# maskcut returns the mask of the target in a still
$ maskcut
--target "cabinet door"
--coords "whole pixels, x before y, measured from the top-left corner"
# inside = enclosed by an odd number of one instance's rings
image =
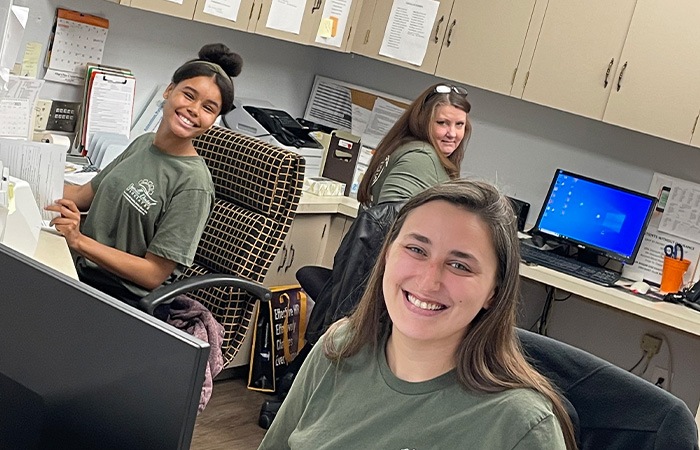
[[[357,25],[356,17],[363,0],[322,0],[320,8],[320,14],[316,14],[311,25],[311,34],[309,37],[309,44],[316,46],[344,52],[349,51],[350,46],[350,42]],[[325,37],[319,36],[321,30],[320,28],[323,17],[328,8],[328,16],[332,17],[335,13],[336,18],[342,13],[347,11],[347,16],[342,31],[342,36],[334,37]]]
[[[698,129],[698,122],[700,119],[700,113],[699,111],[697,116],[696,114],[695,124],[694,122],[693,132],[691,140],[690,145],[696,147],[700,147],[700,129]]]
[[[192,19],[197,0],[183,0],[182,3],[177,3],[166,0],[131,0],[130,6],[136,8],[150,11],[181,18]]]
[[[256,7],[258,10],[257,18],[252,19],[248,29],[258,34],[264,35],[280,39],[304,44],[308,44],[311,40],[311,35],[315,33],[318,29],[318,25],[322,13],[321,4],[322,0],[295,0],[294,2],[281,0],[263,0],[260,8]],[[283,23],[280,19],[290,20],[289,26],[295,31],[287,31],[279,29]],[[296,27],[300,23],[291,19],[295,14],[299,14],[301,22],[297,32]],[[285,8],[289,10],[289,14],[283,16],[279,13],[285,9],[276,9],[279,8]],[[288,27],[285,22],[284,27]],[[268,25],[276,27],[274,28],[268,26]],[[270,15],[272,10],[273,16]]]
[[[365,0],[362,5],[358,22],[358,26],[352,44],[352,52],[372,58],[420,71],[434,74],[438,58],[445,34],[453,0],[440,0],[435,22],[433,26],[425,56],[421,65],[419,66],[393,58],[379,55],[385,32],[394,2],[387,0]]]
[[[478,0],[456,0],[446,27],[446,34],[439,57],[435,75],[504,94],[509,94],[521,54],[536,1],[532,0],[492,0],[488,1]]]
[[[522,99],[592,118],[602,119],[606,103],[614,84],[613,79],[620,61],[620,56],[637,0],[620,0],[612,2],[608,0],[549,0],[544,19],[535,48]]]
[[[324,247],[320,249],[319,253],[318,264],[328,268],[333,268],[333,260],[343,238],[349,229],[353,221],[353,218],[340,214],[332,215],[327,239]]]
[[[207,23],[228,28],[245,31],[247,29],[255,7],[254,0],[241,0],[237,13],[234,17],[222,17],[222,14],[228,14],[228,11],[225,11],[220,8],[218,10],[216,4],[210,0],[197,0],[193,19],[200,22]]]
[[[264,282],[265,286],[272,286],[298,283],[295,276],[297,270],[303,266],[319,264],[319,253],[321,248],[325,248],[331,219],[330,214],[298,214],[295,218],[288,236],[270,268]]]
[[[696,0],[679,0],[671,2],[660,0],[638,0],[620,62],[620,66],[613,81],[614,86],[602,119],[606,122],[683,143],[690,143],[692,132],[700,106],[700,28],[700,3]]]

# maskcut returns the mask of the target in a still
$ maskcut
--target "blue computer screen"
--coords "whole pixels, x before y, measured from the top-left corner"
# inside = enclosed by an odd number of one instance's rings
[[[633,262],[645,231],[655,203],[653,197],[558,169],[556,173],[534,230],[572,244],[581,244],[590,249],[599,251],[607,256],[627,262]]]

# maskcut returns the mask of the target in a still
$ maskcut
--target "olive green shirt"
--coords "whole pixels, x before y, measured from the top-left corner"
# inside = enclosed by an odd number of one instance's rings
[[[443,166],[434,148],[429,143],[421,141],[410,141],[396,149],[389,157],[388,161],[371,189],[372,197],[372,205],[390,202],[403,202],[430,187],[449,180],[449,176]]]
[[[95,195],[85,222],[81,229],[82,233],[101,243],[142,258],[148,252],[178,263],[178,271],[192,264],[196,249],[214,201],[214,186],[206,164],[200,156],[174,156],[164,153],[153,145],[154,134],[150,133],[139,137],[119,156],[90,181]],[[121,282],[128,290],[140,296],[146,295],[148,291],[106,271],[102,271],[107,278]],[[84,259],[81,263],[97,269],[96,264]]]
[[[312,349],[259,448],[263,450],[298,449],[320,450],[341,449],[368,449],[415,450],[436,449],[541,450],[566,449],[563,434],[550,402],[531,389],[511,389],[496,393],[479,393],[468,391],[457,382],[454,370],[426,382],[407,382],[396,377],[389,368],[384,351],[386,340],[381,343],[377,353],[367,347],[358,354],[336,365],[324,356],[323,347],[327,333]]]

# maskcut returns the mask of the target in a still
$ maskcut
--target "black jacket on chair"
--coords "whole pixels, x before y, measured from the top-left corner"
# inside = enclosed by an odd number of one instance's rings
[[[649,382],[585,351],[547,337],[519,329],[518,334],[525,353],[533,366],[550,380],[573,406],[578,417],[580,450],[698,450],[698,433],[694,417],[683,401]]]
[[[380,204],[366,209],[361,207],[356,218],[341,243],[334,257],[331,277],[326,283],[317,297],[307,326],[306,339],[314,345],[320,337],[333,322],[350,314],[359,302],[382,246],[384,239],[404,202],[393,202]]]

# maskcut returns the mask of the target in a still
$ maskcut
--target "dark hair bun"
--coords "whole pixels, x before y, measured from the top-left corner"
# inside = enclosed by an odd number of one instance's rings
[[[198,53],[199,59],[215,63],[222,67],[223,70],[231,77],[235,77],[239,75],[242,69],[243,63],[241,56],[236,53],[231,51],[225,44],[219,43],[212,44],[208,44],[203,46]]]

